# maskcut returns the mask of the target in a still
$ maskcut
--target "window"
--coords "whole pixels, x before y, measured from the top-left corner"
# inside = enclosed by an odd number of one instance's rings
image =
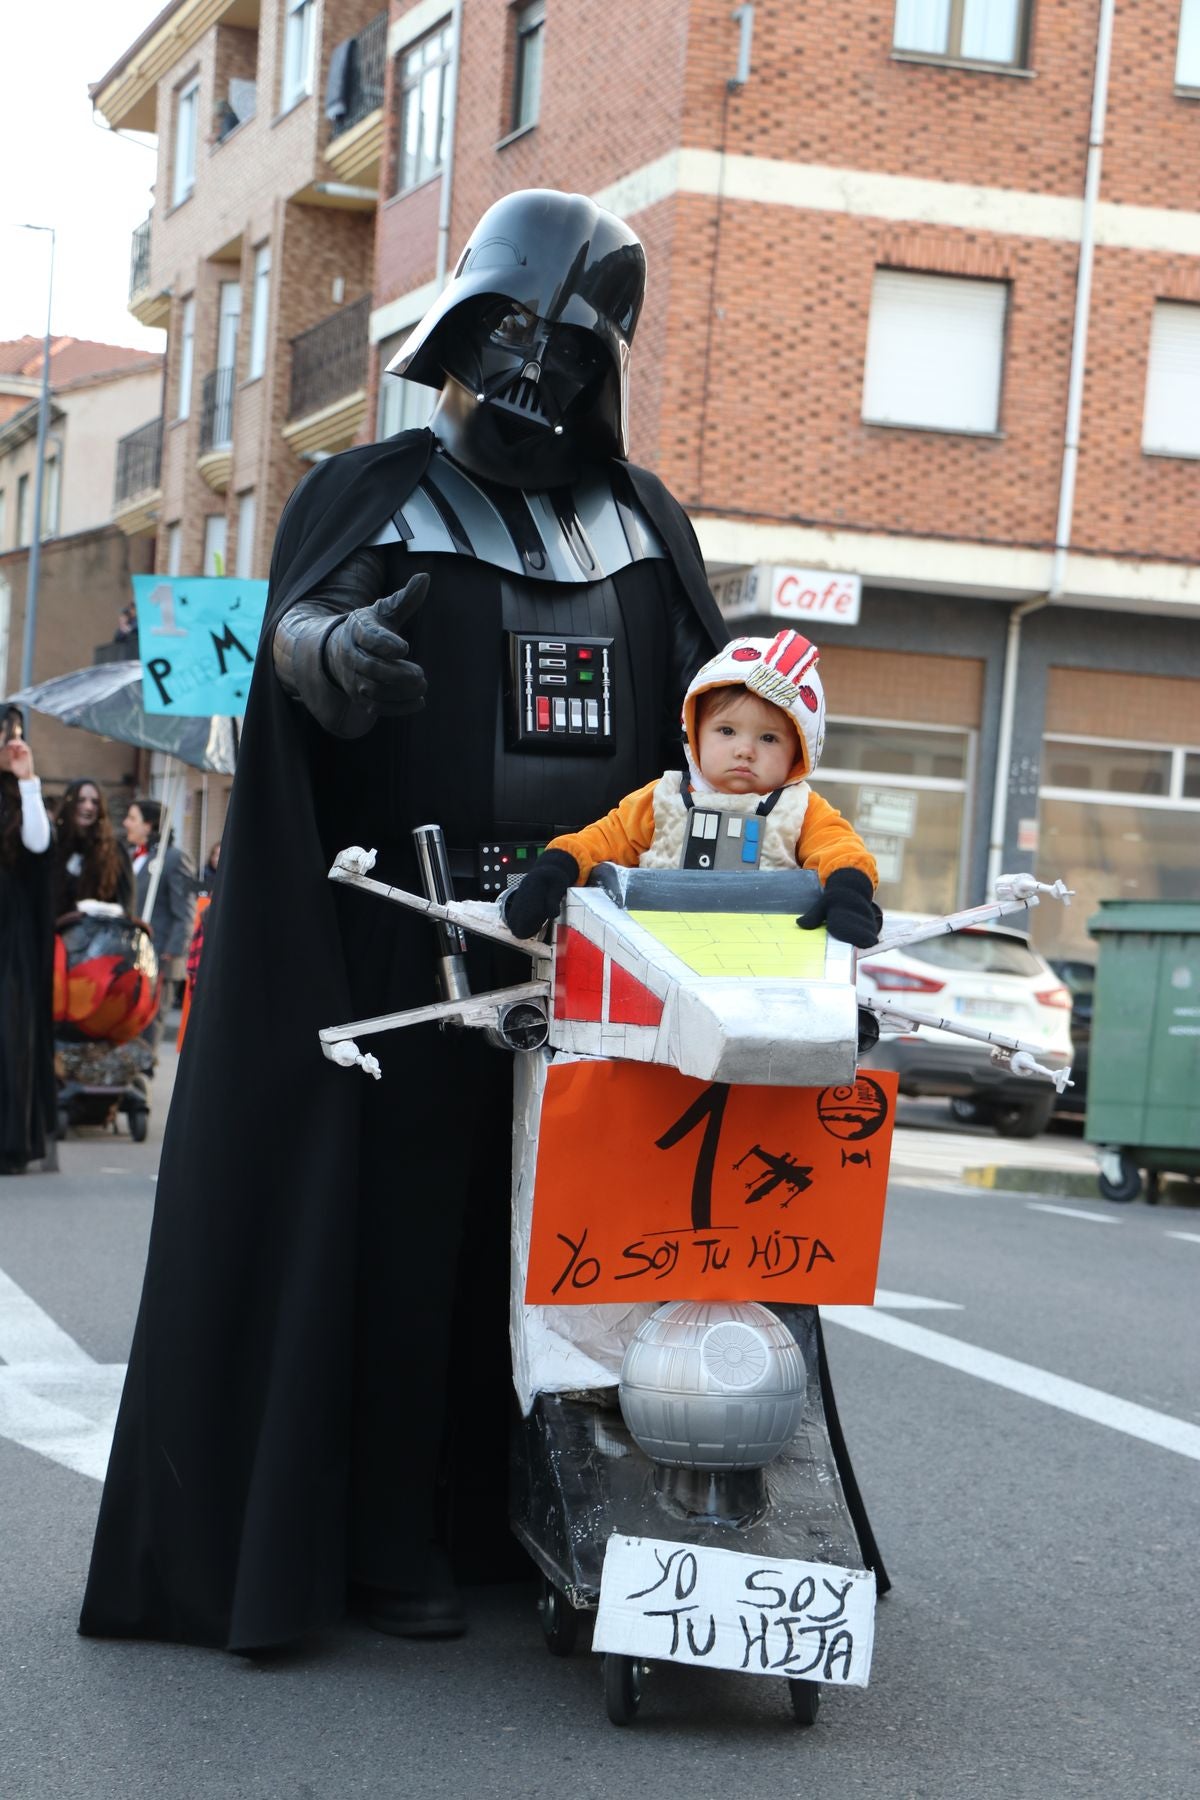
[[[194,297],[189,296],[182,304],[180,319],[180,335],[176,416],[179,421],[189,418],[194,364],[195,306]]]
[[[1175,76],[1176,85],[1180,87],[1200,88],[1200,0],[1181,0]]]
[[[539,111],[544,42],[545,0],[532,0],[531,4],[518,6],[515,16],[516,33],[513,100],[511,130],[517,131],[536,123]]]
[[[224,514],[211,514],[205,518],[202,571],[205,577],[224,576],[227,538],[226,519]]]
[[[443,166],[445,150],[447,84],[450,66],[451,25],[449,20],[402,52],[399,59],[400,123],[395,192],[402,192],[429,179]]]
[[[23,547],[31,542],[30,478],[28,474],[21,474],[17,479],[16,500],[16,534],[15,543],[16,547]]]
[[[177,522],[169,525],[167,529],[166,546],[166,574],[170,577],[179,576],[182,571],[182,526]]]
[[[1200,456],[1200,305],[1160,302],[1155,305],[1151,329],[1145,401],[1142,446],[1146,454]]]
[[[58,535],[59,525],[61,486],[61,473],[58,455],[47,458],[45,464],[42,502],[42,524],[41,529],[43,538],[50,538]]]
[[[240,325],[241,301],[240,283],[236,281],[227,281],[219,283],[217,355],[217,369],[233,371],[236,367],[237,355],[237,343]]]
[[[383,372],[408,336],[410,330],[404,330],[381,342],[378,348],[380,373],[377,416],[377,440],[381,441],[402,431],[418,428],[427,424],[439,396],[438,390]]]
[[[312,92],[315,0],[285,0],[286,9],[281,110],[286,110]]]
[[[883,270],[876,271],[869,322],[862,413],[865,422],[960,432],[989,433],[998,429],[1007,291],[1006,283]]]
[[[879,902],[885,909],[912,912],[948,911],[963,903],[966,869],[965,841],[973,772],[974,734],[961,728],[844,719],[830,720],[820,772],[820,792],[853,823],[876,860],[879,872]]]
[[[957,61],[970,61],[1010,67],[1024,63],[1027,7],[1024,0],[896,0],[893,46],[898,50]]]
[[[197,77],[177,93],[176,100],[176,121],[172,186],[172,205],[177,205],[188,198],[194,187],[195,173],[200,82]]]
[[[237,543],[234,574],[241,579],[252,578],[255,545],[254,541],[256,525],[256,497],[254,491],[248,491],[239,496],[237,528]]]
[[[1041,907],[1033,914],[1031,936],[1043,954],[1095,955],[1085,927],[1103,899],[1193,900],[1200,877],[1200,752],[1192,746],[1168,747],[1048,735],[1043,741],[1042,784],[1039,799],[1037,878],[1064,878],[1077,895],[1070,908]]]
[[[262,376],[265,366],[268,320],[271,256],[269,245],[261,245],[255,252],[250,343],[247,379],[253,380]]]

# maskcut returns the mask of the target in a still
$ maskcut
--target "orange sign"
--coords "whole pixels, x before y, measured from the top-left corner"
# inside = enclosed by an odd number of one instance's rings
[[[542,1105],[526,1299],[531,1304],[586,1304],[643,1300],[708,1299],[870,1304],[874,1298],[897,1085],[893,1072],[861,1073],[853,1084],[810,1089],[701,1083],[667,1068],[620,1060],[551,1064]]]

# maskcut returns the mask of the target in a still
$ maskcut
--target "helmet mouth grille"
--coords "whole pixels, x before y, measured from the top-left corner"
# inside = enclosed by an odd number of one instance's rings
[[[520,416],[546,421],[546,415],[541,403],[538,383],[528,379],[522,374],[515,377],[490,396],[491,403],[505,410],[516,412]]]

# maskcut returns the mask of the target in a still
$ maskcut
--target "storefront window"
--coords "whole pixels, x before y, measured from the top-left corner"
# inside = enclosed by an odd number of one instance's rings
[[[1042,880],[1064,879],[1077,895],[1069,908],[1043,905],[1032,916],[1033,941],[1045,955],[1095,957],[1095,946],[1086,927],[1103,899],[1193,899],[1200,888],[1200,751],[1046,738],[1044,748],[1036,873]]]
[[[971,764],[971,734],[964,730],[844,720],[830,721],[816,787],[855,825],[879,866],[878,902],[885,910],[935,914],[952,910],[963,901],[964,835]]]

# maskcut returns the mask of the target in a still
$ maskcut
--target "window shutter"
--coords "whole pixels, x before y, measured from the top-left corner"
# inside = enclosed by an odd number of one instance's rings
[[[991,432],[998,426],[1007,288],[1006,283],[884,270],[876,271],[869,324],[863,398],[863,419],[869,422],[919,426],[950,431]]]
[[[1160,302],[1155,305],[1151,330],[1142,443],[1145,452],[1200,456],[1200,305]]]

